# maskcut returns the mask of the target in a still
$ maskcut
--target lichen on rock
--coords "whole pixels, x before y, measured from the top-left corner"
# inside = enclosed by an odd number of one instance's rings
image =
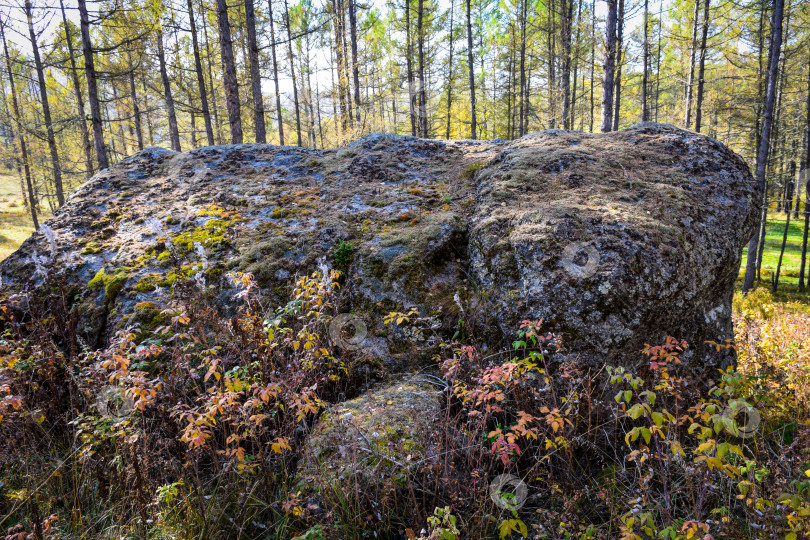
[[[671,334],[692,344],[685,359],[698,370],[713,369],[733,360],[732,352],[715,353],[704,342],[732,338],[730,301],[743,247],[756,223],[760,195],[744,161],[715,140],[670,126],[643,124],[616,133],[594,134],[554,131],[531,134],[514,141],[443,141],[374,133],[335,151],[251,144],[205,147],[180,154],[151,147],[102,172],[76,191],[47,224],[56,233],[55,250],[42,234],[35,234],[0,265],[5,292],[38,290],[42,253],[49,253],[49,268],[77,292],[70,300],[83,305],[79,328],[89,346],[101,346],[120,328],[138,321],[137,306],[149,301],[159,309],[166,290],[192,278],[214,291],[223,306],[235,300],[224,273],[235,270],[254,274],[269,305],[285,302],[295,278],[325,265],[344,269],[339,309],[362,315],[369,331],[367,355],[376,357],[389,373],[406,372],[430,359],[430,344],[412,344],[382,323],[387,312],[415,309],[423,316],[437,319],[436,334],[449,340],[462,316],[491,348],[509,344],[522,319],[544,319],[544,329],[561,335],[567,351],[587,366],[634,363],[644,343],[656,343]]]

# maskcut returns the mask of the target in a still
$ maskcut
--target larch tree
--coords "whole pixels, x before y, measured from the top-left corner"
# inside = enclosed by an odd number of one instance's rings
[[[223,84],[225,89],[227,110],[232,144],[241,144],[243,140],[241,113],[236,69],[228,10],[227,0],[217,0],[217,19],[219,28],[220,50],[223,72]]]
[[[58,206],[62,206],[65,201],[62,178],[62,172],[48,97],[48,88],[45,77],[45,73],[39,50],[38,38],[34,27],[32,2],[27,0],[24,5],[30,40],[34,58],[42,111],[46,132],[46,138],[49,150],[52,170],[52,177]]]
[[[767,80],[762,127],[756,161],[756,181],[763,193],[766,191],[766,171],[770,148],[770,140],[774,110],[782,41],[784,0],[774,0],[774,6],[771,24],[771,36],[768,65]],[[755,277],[760,235],[760,228],[757,228],[749,243],[746,267],[742,289],[745,294],[753,287]]]
[[[187,0],[187,7],[189,23],[194,60],[194,66],[200,101],[200,105],[204,123],[207,143],[211,146],[215,144],[214,134],[208,100],[208,96],[203,69],[194,10],[193,0]]]
[[[6,23],[0,19],[0,39],[2,37],[8,82],[12,99],[12,104],[14,119],[17,125],[18,137],[20,144],[21,158],[22,166],[24,170],[25,179],[25,183],[28,193],[28,205],[32,220],[35,230],[39,230],[39,225],[37,213],[37,200],[34,189],[31,168],[30,157],[25,132],[22,126],[22,119],[16,85],[8,46],[5,33]]]
[[[94,169],[89,132],[87,125],[84,98],[79,77],[79,72],[76,64],[73,39],[71,31],[72,25],[68,21],[64,5],[64,0],[60,0],[60,8],[69,56],[70,68],[70,73],[77,105],[78,123],[81,133],[87,176],[92,176]]]
[[[266,143],[266,134],[263,99],[261,85],[261,78],[259,56],[259,50],[256,33],[256,18],[253,0],[244,0],[245,12],[245,20],[247,32],[248,48],[248,55],[250,67],[250,83],[253,102],[254,130],[255,141],[262,144]]]
[[[608,5],[608,10],[606,28],[606,42],[603,80],[601,132],[611,132],[613,125],[613,97],[615,66],[616,52],[617,5],[617,0],[606,0]]]
[[[473,37],[471,19],[471,0],[466,0],[466,24],[467,46],[468,73],[470,108],[470,139],[477,140],[476,110],[475,72],[473,56]]]

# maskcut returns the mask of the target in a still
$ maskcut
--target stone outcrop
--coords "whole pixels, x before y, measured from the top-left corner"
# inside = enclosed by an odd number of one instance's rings
[[[138,306],[158,304],[168,288],[194,275],[204,275],[207,286],[218,286],[223,305],[234,297],[223,274],[233,269],[254,273],[268,302],[285,302],[295,277],[329,265],[345,272],[339,309],[360,316],[369,332],[359,346],[387,372],[404,371],[430,357],[431,334],[450,339],[463,317],[491,348],[511,342],[522,319],[544,319],[544,329],[560,335],[566,351],[586,365],[634,363],[644,343],[659,343],[669,334],[691,343],[685,360],[701,371],[730,361],[730,352],[716,353],[704,341],[732,338],[731,299],[743,247],[757,221],[760,195],[744,161],[716,140],[669,126],[642,124],[617,133],[599,134],[553,131],[531,134],[512,142],[443,141],[375,134],[333,151],[251,144],[208,147],[181,153],[151,147],[100,173],[79,189],[46,225],[54,234],[37,233],[0,265],[4,294],[36,290],[47,272],[72,286],[71,301],[81,305],[81,334],[89,347],[101,347],[116,329],[149,319]],[[382,324],[385,313],[416,308],[430,332],[415,336]]]

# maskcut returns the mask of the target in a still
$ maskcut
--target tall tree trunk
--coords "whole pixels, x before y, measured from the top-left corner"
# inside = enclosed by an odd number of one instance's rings
[[[474,71],[473,48],[473,40],[471,20],[471,0],[466,0],[466,23],[468,68],[471,118],[470,125],[470,137],[473,141],[477,139],[476,110],[476,103],[475,82]]]
[[[315,118],[312,87],[312,69],[309,67],[312,65],[310,32],[309,31],[309,11],[307,7],[305,18],[306,29],[307,31],[304,38],[305,54],[302,55],[301,70],[302,76],[306,85],[306,109],[308,112],[308,130],[309,142],[313,148],[317,148],[317,141],[315,127]]]
[[[274,85],[276,102],[278,126],[280,145],[284,145],[284,136],[282,110],[279,87],[278,72],[275,37],[272,0],[268,0],[270,31],[271,53],[273,68]]]
[[[325,148],[323,129],[321,114],[320,98],[318,77],[316,75],[315,81],[316,87],[316,99],[315,104],[317,117],[318,129],[321,146],[321,148]],[[318,71],[317,60],[315,70],[317,74]]]
[[[480,94],[482,98],[486,96],[486,89],[485,85],[486,81],[485,58],[484,50],[484,24],[485,18],[483,12],[483,6],[484,2],[478,2],[478,12],[480,24],[479,27],[479,50],[483,52],[479,55],[480,63],[480,77],[481,83]],[[487,123],[487,117],[486,100],[482,99],[481,103],[482,107],[481,114],[481,133],[485,137],[488,132]],[[493,85],[493,97],[496,93],[496,89]],[[495,75],[495,70],[493,69],[493,75]]]
[[[695,122],[695,131],[700,133],[702,120],[702,109],[704,94],[704,85],[705,63],[707,44],[707,39],[709,26],[710,4],[710,0],[704,0],[704,8],[699,56],[698,81],[696,101]]]
[[[547,34],[548,60],[548,90],[549,126],[552,130],[557,127],[556,104],[556,44],[555,39],[556,31],[555,27],[556,21],[556,15],[555,0],[551,0],[547,13],[549,30]]]
[[[361,122],[360,103],[360,89],[358,59],[356,9],[356,4],[355,0],[348,0],[349,4],[350,37],[352,56],[352,66],[354,89],[354,99],[357,123]]]
[[[776,94],[773,119],[771,123],[772,127],[770,138],[772,145],[779,144],[780,148],[775,154],[778,161],[777,170],[781,172],[784,154],[785,137],[781,135],[780,130],[781,125],[780,118],[782,110],[781,106],[786,76],[786,70],[784,70],[784,59],[781,59],[777,65],[777,73]],[[761,270],[764,253],[769,208],[768,194],[772,184],[778,187],[782,183],[768,179],[768,170],[775,168],[773,152],[769,152],[769,156],[765,166],[765,186],[763,198],[763,204],[759,243],[757,251],[756,280],[761,282]],[[785,19],[788,27],[783,27],[782,41],[786,41],[785,36],[789,35],[789,15]],[[784,201],[783,194],[780,194],[778,211],[780,212]],[[779,178],[779,173],[775,176]]]
[[[149,146],[155,146],[154,137],[154,131],[153,127],[151,114],[149,109],[147,109],[145,114],[148,134],[149,140]],[[146,74],[142,73],[141,79],[142,93],[144,96],[148,96],[148,92],[146,80]]]
[[[774,106],[782,41],[782,31],[784,0],[774,0],[774,9],[771,26],[772,33],[768,67],[768,77],[761,137],[757,154],[756,173],[756,179],[760,189],[764,192],[766,185],[766,170],[770,146],[770,136],[771,132]],[[746,270],[742,289],[743,293],[748,292],[753,286],[755,276],[760,232],[760,228],[757,228],[749,243]]]
[[[37,199],[34,192],[33,183],[30,165],[30,159],[24,130],[22,127],[22,121],[16,89],[11,60],[4,31],[5,24],[0,20],[0,37],[2,37],[8,78],[12,99],[12,106],[16,123],[19,133],[21,156],[22,163],[25,175],[25,181],[28,193],[28,204],[35,230],[39,230],[39,225],[37,213]]]
[[[805,271],[807,260],[807,256],[808,236],[810,232],[810,62],[808,62],[806,117],[805,151],[803,167],[803,171],[800,177],[805,183],[804,227],[803,234],[800,271],[799,276],[799,288],[803,290],[805,287]]]
[[[336,0],[332,0],[333,11],[332,24],[334,31],[334,46],[330,51],[330,57],[333,50],[335,54],[334,62],[330,62],[330,71],[333,75],[332,87],[335,88],[334,73],[335,66],[337,69],[337,90],[338,98],[334,102],[336,118],[340,118],[340,125],[344,131],[348,126],[348,120],[346,117],[344,88],[343,81],[343,62],[342,57],[343,53],[341,33],[339,20],[340,16],[340,3]],[[338,128],[338,122],[335,122],[336,132]]]
[[[528,116],[528,98],[526,84],[526,24],[528,4],[528,0],[522,0],[521,5],[520,21],[521,29],[520,58],[520,85],[519,89],[520,103],[520,115],[519,117],[520,123],[519,136],[525,135],[524,128],[524,123]]]
[[[526,87],[525,91],[526,99],[525,113],[524,118],[523,133],[525,134],[529,132],[529,120],[531,108],[530,94],[531,84],[531,69],[528,69],[526,75]]]
[[[254,131],[255,141],[262,144],[266,144],[266,130],[265,126],[263,98],[261,88],[261,79],[259,61],[259,52],[256,35],[256,20],[253,0],[244,0],[245,10],[245,23],[247,28],[248,54],[250,62],[250,74],[254,113]]]
[[[648,97],[649,50],[649,0],[644,0],[644,4],[643,23],[644,27],[643,32],[643,69],[641,94],[642,108],[641,120],[644,122],[649,120]]]
[[[776,272],[772,284],[772,292],[776,294],[778,287],[782,263],[788,235],[791,218],[791,210],[790,205],[792,202],[793,184],[792,182],[788,184],[787,203],[786,213],[787,213],[779,257]],[[796,168],[795,161],[792,160],[790,170],[791,177],[795,176]]]
[[[341,9],[340,12],[341,38],[341,46],[343,49],[343,56],[344,60],[342,73],[344,82],[346,105],[350,126],[354,128],[355,122],[355,118],[353,112],[353,103],[351,75],[350,38],[347,42],[346,17],[346,9],[344,6],[344,0],[340,0]]]
[[[166,103],[168,119],[170,131],[170,138],[172,150],[180,153],[181,149],[173,96],[170,82],[167,71],[163,41],[163,34],[161,29],[158,29],[156,37],[159,63],[159,69],[163,87],[165,103]]]
[[[135,83],[135,68],[131,58],[131,52],[128,47],[127,52],[128,63],[130,67],[128,75],[130,91],[130,96],[133,108],[133,118],[136,137],[139,151],[144,149],[144,142],[142,130],[142,126],[140,109],[138,101]]]
[[[576,24],[576,36],[574,46],[574,54],[572,59],[573,63],[573,75],[572,92],[570,113],[571,117],[571,127],[568,129],[574,129],[574,125],[576,118],[577,86],[580,50],[580,40],[582,0],[577,0],[577,14],[575,22]]]
[[[686,89],[686,101],[684,125],[687,130],[691,127],[691,106],[693,93],[695,64],[697,48],[698,19],[700,11],[700,0],[695,0],[693,20],[693,27],[690,51],[690,62],[687,86]]]
[[[12,160],[19,176],[20,186],[20,191],[23,201],[23,206],[28,207],[29,203],[22,163],[21,155],[17,155],[17,128],[21,127],[15,124],[19,123],[9,107],[10,101],[7,93],[5,84],[0,77],[0,104],[2,104],[2,112],[8,120],[7,127],[8,138],[5,145],[14,154]],[[21,134],[23,129],[20,129]]]
[[[209,94],[211,98],[210,106],[213,117],[213,122],[215,130],[215,136],[216,144],[221,144],[222,138],[222,126],[220,121],[217,103],[217,97],[213,75],[213,67],[214,63],[208,31],[208,26],[204,1],[200,0],[200,10],[202,17],[202,24],[206,49],[206,64],[210,89]]]
[[[450,0],[450,8],[449,17],[450,21],[449,40],[448,74],[447,79],[447,105],[446,128],[446,139],[450,139],[451,129],[451,118],[452,96],[453,73],[454,33],[454,19],[453,17],[455,0]]]
[[[571,130],[571,115],[570,111],[571,103],[571,47],[572,33],[573,11],[573,0],[561,0],[561,37],[563,53],[562,64],[562,95],[563,93],[562,113],[563,129]],[[524,22],[524,31],[522,48],[525,48],[525,19]]]
[[[612,128],[613,107],[614,71],[615,67],[616,49],[617,6],[616,4],[617,0],[606,0],[608,5],[608,9],[606,29],[606,44],[604,68],[603,82],[602,113],[601,132],[610,132]]]
[[[428,136],[428,121],[426,107],[426,87],[424,57],[424,30],[423,26],[424,12],[424,0],[418,0],[417,5],[417,41],[419,93],[419,119],[420,135],[426,139]]]
[[[507,124],[506,139],[514,139],[514,121],[516,105],[515,104],[516,100],[514,68],[515,62],[515,52],[514,25],[510,22],[509,27],[510,31],[508,69],[507,68],[508,84],[506,93],[507,97]]]
[[[658,21],[658,27],[656,61],[656,71],[655,108],[654,121],[658,121],[659,113],[660,81],[661,55],[662,46],[661,48],[662,21],[663,5],[663,0],[662,0],[659,6]]]
[[[201,111],[203,116],[207,140],[208,145],[215,145],[214,136],[210,113],[206,85],[202,65],[192,0],[187,0],[187,5],[192,42],[196,76],[197,80],[201,103]]]
[[[799,174],[794,178],[795,184],[796,197],[793,209],[793,218],[798,220],[801,204],[802,186],[803,172],[802,174],[803,164],[803,160],[799,157],[799,166],[798,164]],[[802,141],[797,145],[798,139],[794,139],[793,145],[794,151],[794,155],[798,155],[797,147],[803,146],[805,134],[807,133],[803,133]],[[716,112],[715,117],[716,119]]]
[[[410,17],[410,4],[411,0],[405,0],[406,37],[406,62],[409,100],[409,104],[411,128],[411,135],[417,136],[417,124],[416,105],[415,101],[416,97],[416,93],[414,89],[414,79],[412,63],[412,49],[411,40]]]
[[[589,132],[594,133],[595,105],[595,60],[596,38],[596,0],[594,0],[591,7],[592,15],[591,38],[591,51],[590,74],[590,88],[589,97],[590,101],[589,126]]]
[[[621,86],[622,70],[624,59],[623,33],[625,12],[625,0],[619,0],[617,27],[616,54],[615,97],[615,103],[613,113],[613,130],[617,131],[619,128],[621,104]]]
[[[109,165],[103,133],[103,126],[98,95],[97,80],[89,28],[89,19],[85,0],[77,0],[80,14],[80,23],[86,79],[88,86],[88,96],[91,112],[97,163],[100,170],[106,169]]]
[[[238,89],[238,85],[230,26],[226,0],[217,0],[217,15],[219,30],[221,59],[223,67],[223,81],[225,89],[227,109],[231,134],[231,144],[241,144],[243,140],[242,124]]]
[[[71,74],[74,91],[76,96],[79,120],[79,124],[82,136],[82,143],[87,171],[88,176],[92,176],[94,172],[91,146],[89,138],[89,131],[87,126],[84,100],[78,73],[75,57],[71,27],[68,23],[64,6],[64,1],[60,0],[60,8],[65,31],[71,69]]]
[[[293,87],[294,104],[296,120],[297,142],[297,146],[301,147],[302,145],[301,123],[300,116],[300,105],[298,96],[297,81],[294,66],[294,58],[292,46],[292,42],[293,38],[287,0],[284,0],[284,20],[287,31],[288,55]]]
[[[30,0],[26,0],[25,5],[25,11],[27,19],[30,39],[34,57],[37,76],[47,139],[53,172],[53,179],[56,197],[59,208],[64,204],[64,195],[63,190],[61,165],[57,148],[51,115],[45,76],[33,23],[32,5]]]

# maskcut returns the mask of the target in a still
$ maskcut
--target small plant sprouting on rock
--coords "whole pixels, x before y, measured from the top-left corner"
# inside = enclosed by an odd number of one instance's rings
[[[345,242],[344,240],[340,239],[333,249],[332,257],[336,269],[345,274],[348,270],[353,257],[354,247],[351,242]]]
[[[484,163],[480,162],[475,162],[466,167],[466,168],[462,173],[461,177],[468,181],[473,179],[476,172],[484,167]]]

